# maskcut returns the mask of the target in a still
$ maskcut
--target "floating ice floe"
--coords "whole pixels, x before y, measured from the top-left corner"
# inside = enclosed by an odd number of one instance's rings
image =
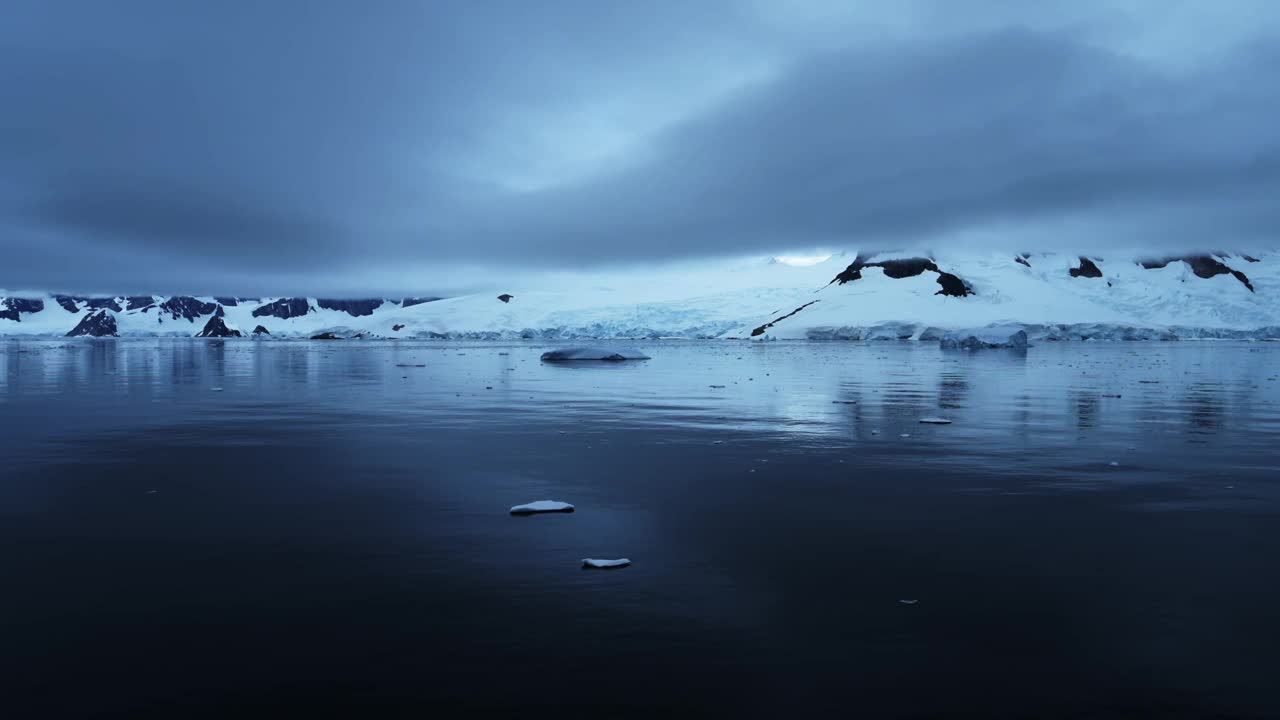
[[[948,419],[939,417],[921,417],[918,422],[922,424],[938,424],[943,425],[952,423],[952,421]]]
[[[620,568],[629,566],[631,562],[629,558],[611,559],[604,559],[584,558],[582,561],[584,568],[599,569],[609,569]]]
[[[1116,461],[1111,461],[1110,463],[1109,461],[1109,466],[1114,467],[1119,467],[1120,463]]]
[[[900,599],[898,603],[905,605],[915,605],[920,601],[917,599]]]
[[[526,515],[542,513],[563,512],[575,512],[575,506],[565,502],[545,500],[541,500],[525,504],[511,507],[510,513],[514,515]]]
[[[898,436],[902,438],[907,438],[911,437],[911,433],[902,433]]]
[[[940,348],[945,349],[979,349],[1004,348],[1025,349],[1028,344],[1027,333],[1021,327],[1013,326],[994,326],[980,329],[951,332],[944,334],[940,341]]]
[[[647,355],[633,351],[619,351],[607,348],[595,347],[578,347],[576,348],[566,348],[549,351],[542,354],[540,359],[544,362],[597,361],[609,361],[644,360],[651,359]]]

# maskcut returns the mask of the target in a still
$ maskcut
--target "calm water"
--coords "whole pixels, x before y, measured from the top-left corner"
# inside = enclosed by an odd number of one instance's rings
[[[955,354],[916,344],[644,343],[652,361],[576,368],[539,364],[540,344],[140,341],[0,342],[0,684],[7,717],[320,715],[433,717],[558,708],[563,716],[1139,717],[1280,717],[1280,344],[1041,344],[1025,354]],[[577,503],[574,515],[510,518],[507,507],[540,498]],[[581,571],[580,557],[630,557],[635,565],[620,571]],[[953,419],[947,427],[917,424],[927,414]]]

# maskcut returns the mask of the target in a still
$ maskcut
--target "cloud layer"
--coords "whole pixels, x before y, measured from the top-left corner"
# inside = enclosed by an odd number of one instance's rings
[[[550,269],[819,248],[982,245],[1023,249],[1275,247],[1280,236],[1280,104],[1280,10],[1262,1],[1169,10],[1165,3],[1082,2],[1056,9],[1009,2],[909,2],[872,11],[823,2],[487,3],[183,2],[12,2],[0,36],[0,254],[0,286],[135,290],[268,292],[303,282],[319,289],[428,290],[449,286],[453,266]]]

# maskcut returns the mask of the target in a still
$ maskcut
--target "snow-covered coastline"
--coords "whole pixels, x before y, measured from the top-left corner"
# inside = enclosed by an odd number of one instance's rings
[[[1018,324],[1034,340],[1280,339],[1280,251],[1245,255],[1237,253],[1197,256],[1219,269],[1211,277],[1199,261],[1111,257],[1100,258],[1058,254],[942,253],[894,252],[862,255],[847,253],[802,266],[761,258],[725,263],[688,264],[641,273],[593,274],[541,283],[530,278],[482,292],[431,301],[417,299],[329,300],[317,298],[257,298],[142,296],[91,299],[43,292],[0,292],[0,336],[65,336],[80,325],[85,333],[130,336],[224,336],[235,330],[244,338],[307,338],[328,333],[337,338],[576,339],[649,338],[702,338],[842,340],[906,339],[936,341],[949,330]]]

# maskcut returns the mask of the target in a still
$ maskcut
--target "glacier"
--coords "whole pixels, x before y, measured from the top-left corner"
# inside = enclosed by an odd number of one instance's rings
[[[839,252],[820,262],[798,265],[765,258],[669,263],[641,270],[561,274],[549,279],[501,277],[499,285],[456,297],[344,300],[307,297],[146,296],[78,297],[39,291],[0,291],[0,336],[65,336],[78,329],[88,335],[193,337],[208,329],[211,336],[230,335],[222,329],[254,328],[259,341],[318,337],[377,339],[411,338],[576,340],[642,338],[777,340],[938,341],[949,332],[1004,326],[1020,326],[1032,341],[1231,339],[1280,339],[1280,252],[1216,253],[1169,259],[1053,253],[943,252],[896,251],[871,253]],[[241,341],[253,339],[241,330]]]

